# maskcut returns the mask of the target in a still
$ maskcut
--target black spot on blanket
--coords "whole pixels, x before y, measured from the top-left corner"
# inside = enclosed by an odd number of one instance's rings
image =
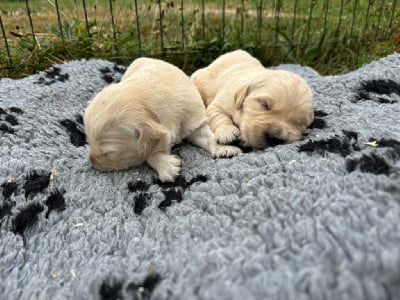
[[[387,147],[395,149],[397,153],[398,152],[400,155],[400,141],[399,141],[392,139],[382,139],[378,141],[378,144],[383,147]]]
[[[47,188],[50,182],[50,173],[45,173],[39,174],[35,171],[32,172],[32,173],[27,176],[25,180],[26,180],[24,185],[25,195],[26,199],[30,194],[34,196],[38,193]]]
[[[174,182],[161,182],[161,181],[157,179],[154,183],[161,187],[162,188],[170,188],[179,187],[186,188],[188,184],[188,183],[184,177],[182,176],[177,176]]]
[[[147,183],[143,181],[139,180],[135,182],[129,182],[128,185],[128,190],[131,192],[140,192],[147,191],[150,185],[150,184]]]
[[[10,127],[6,124],[4,123],[0,123],[0,131],[8,133],[13,134],[15,133],[14,129]]]
[[[150,184],[140,180],[135,181],[137,182],[129,182],[128,185],[128,189],[130,192],[137,193],[134,197],[134,210],[135,214],[140,215],[144,209],[148,206],[148,202],[151,198],[151,194],[146,192],[150,186]]]
[[[115,76],[116,73],[123,74],[125,73],[126,69],[127,68],[119,66],[116,64],[115,63],[112,69],[111,69],[108,67],[101,68],[100,71],[102,74],[101,78],[106,82],[109,83],[118,82],[119,80],[120,79],[116,79]]]
[[[45,203],[48,208],[48,210],[46,214],[46,217],[47,219],[51,211],[62,211],[66,209],[66,205],[65,200],[63,194],[65,193],[64,191],[60,191],[56,189],[55,191],[51,192],[46,201],[45,202]]]
[[[314,116],[317,117],[321,118],[327,116],[328,114],[322,110],[314,110]]]
[[[20,115],[23,114],[23,110],[19,108],[15,107],[11,107],[10,106],[9,111],[13,113],[20,114]]]
[[[77,147],[84,146],[86,143],[86,136],[84,130],[80,124],[78,123],[68,119],[63,120],[59,122],[68,132],[70,136],[70,140],[73,145]]]
[[[388,96],[392,94],[396,94],[400,97],[400,84],[392,80],[388,79],[384,80],[381,79],[377,80],[370,80],[361,82],[360,86],[356,90],[356,94],[353,101],[354,102],[364,101],[369,100],[374,101],[380,103],[386,103],[393,104],[398,102],[398,100],[394,100],[387,97],[382,97],[382,95]]]
[[[134,210],[135,214],[140,215],[144,209],[148,206],[148,202],[151,198],[151,194],[145,192],[141,192],[134,196]]]
[[[187,180],[182,176],[178,176],[174,182],[161,182],[160,180],[156,180],[156,182],[154,182],[162,188],[171,188],[180,187],[184,189],[188,188],[188,187],[197,182],[205,182],[209,179],[206,176],[202,175],[197,175],[197,176],[193,178],[189,181],[185,181]]]
[[[165,199],[157,206],[162,210],[163,210],[168,207],[174,202],[172,201],[177,201],[179,204],[183,199],[183,193],[184,191],[180,189],[168,189],[166,190],[162,190],[163,195],[164,193]]]
[[[7,200],[0,204],[0,222],[4,217],[8,215],[12,215],[12,209],[15,205],[15,202]]]
[[[17,119],[14,115],[8,114],[7,114],[5,118],[5,121],[9,123],[10,125],[14,126],[19,124],[18,120]]]
[[[16,191],[17,187],[17,183],[14,181],[7,181],[1,185],[2,189],[2,193],[5,199],[9,199],[12,194]]]
[[[78,113],[75,117],[77,123],[78,123],[83,126],[84,124],[84,122],[83,115],[79,114]]]
[[[310,154],[315,153],[324,156],[328,152],[338,154],[344,157],[348,156],[351,153],[352,147],[348,139],[346,138],[333,137],[333,138],[325,140],[321,140],[317,141],[310,140],[305,144],[299,146],[299,152],[306,152]]]
[[[169,206],[175,201],[179,203],[183,200],[183,194],[187,188],[188,188],[193,184],[199,182],[205,182],[209,179],[203,175],[199,175],[188,181],[182,176],[178,176],[174,182],[162,182],[157,179],[153,183],[157,185],[161,188],[161,192],[164,194],[165,198],[157,207],[163,210]],[[128,190],[131,192],[137,193],[134,198],[134,212],[139,215],[141,214],[144,209],[148,206],[149,201],[151,198],[151,194],[147,192],[150,186],[151,185],[147,183],[140,180],[128,183]]]
[[[155,273],[148,275],[146,279],[144,280],[142,284],[134,283],[133,282],[128,284],[126,288],[126,292],[131,295],[132,299],[140,299],[144,300],[151,299],[151,296],[153,292],[156,287],[160,282],[162,280],[160,275]]]
[[[105,300],[115,300],[119,299],[121,300],[123,299],[121,291],[122,289],[123,283],[120,281],[115,281],[106,280],[101,284],[99,292],[100,299]]]
[[[310,129],[322,129],[326,128],[326,123],[324,119],[323,118],[328,115],[327,113],[322,110],[314,110],[314,119],[312,123],[307,127]],[[307,133],[303,133],[303,136],[307,136],[308,135]]]
[[[43,205],[42,205],[38,203],[30,203],[24,208],[19,211],[17,215],[13,218],[12,225],[12,231],[16,234],[23,236],[25,231],[26,230],[32,227],[38,220],[38,216],[44,209]]]
[[[392,149],[386,153],[392,158],[390,159],[396,160],[400,159],[400,141],[399,141],[392,139],[383,139],[379,140],[372,138],[368,141],[376,141],[377,145],[377,147],[383,147]]]
[[[114,82],[114,77],[113,79],[112,75],[108,74],[103,74],[101,78],[105,81],[105,82],[110,83]]]
[[[137,181],[128,183],[128,189],[130,192],[137,193],[134,197],[134,210],[135,214],[140,215],[145,208],[148,207],[148,202],[151,198],[151,194],[146,192],[150,186],[151,185],[141,180],[137,180]]]
[[[0,108],[0,121],[4,121],[0,124],[0,131],[1,131],[13,134],[16,131],[10,126],[15,126],[19,124],[17,117],[12,113],[15,113],[20,114],[20,113],[16,111],[20,111],[23,112],[17,108],[11,107],[12,108],[8,108],[8,112],[2,108]]]
[[[370,173],[378,175],[380,174],[389,175],[391,171],[391,167],[385,160],[385,159],[373,153],[369,155],[364,154],[361,158],[357,159],[350,159],[346,161],[346,171],[351,172],[358,170],[365,173]]]
[[[320,118],[314,118],[313,122],[310,124],[308,128],[313,129],[323,129],[327,127],[325,120],[324,120]]]
[[[57,82],[64,82],[68,80],[69,78],[69,74],[65,73],[61,73],[61,68],[57,67],[51,67],[50,69],[46,70],[45,69],[44,76],[39,77],[38,81],[37,81],[33,83],[40,84],[49,85],[53,84]]]
[[[358,133],[353,131],[346,130],[342,130],[342,131],[346,137],[350,140],[353,139],[358,140]]]
[[[166,198],[157,206],[162,210],[168,207],[175,201],[179,203],[183,200],[183,194],[187,188],[188,188],[193,184],[197,182],[205,182],[209,179],[203,175],[199,175],[188,181],[182,176],[178,176],[174,182],[166,182],[164,183],[158,180],[155,182],[162,188],[162,192]]]
[[[123,66],[120,66],[116,64],[114,64],[113,69],[116,73],[117,72],[121,74],[124,74],[125,73],[127,68]]]

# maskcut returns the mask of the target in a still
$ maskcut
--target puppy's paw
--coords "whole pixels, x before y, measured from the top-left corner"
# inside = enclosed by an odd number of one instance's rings
[[[181,168],[181,162],[179,158],[177,156],[168,154],[161,154],[157,159],[157,160],[156,164],[152,165],[155,170],[157,171],[159,178],[161,182],[174,182],[176,177],[179,175]]]
[[[217,128],[214,133],[217,142],[219,143],[226,144],[230,143],[239,138],[240,134],[240,131],[236,126],[232,125],[224,125]]]
[[[222,157],[232,157],[242,153],[242,150],[239,148],[234,146],[222,145],[217,145],[217,146],[213,154],[213,156],[217,158]]]

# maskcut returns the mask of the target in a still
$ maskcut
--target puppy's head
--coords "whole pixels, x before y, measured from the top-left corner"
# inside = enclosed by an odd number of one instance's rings
[[[263,148],[281,143],[288,143],[300,139],[304,130],[312,123],[314,116],[312,94],[311,90],[306,82],[299,76],[291,72],[278,70],[276,71],[264,70],[247,83],[240,87],[235,95],[235,107],[240,116],[240,122],[241,138],[245,144],[257,148]]]
[[[88,160],[94,167],[102,171],[109,171],[125,169],[143,163],[148,157],[152,153],[156,151],[163,151],[168,144],[168,133],[159,125],[157,116],[148,108],[137,103],[133,104],[122,100],[109,102],[103,101],[99,98],[95,98],[86,110],[84,120],[85,128],[89,147]]]

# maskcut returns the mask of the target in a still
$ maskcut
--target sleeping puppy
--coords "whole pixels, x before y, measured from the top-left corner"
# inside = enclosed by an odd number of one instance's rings
[[[207,67],[197,71],[191,76],[191,80],[197,87],[207,108],[207,114],[210,126],[218,142],[223,143],[229,143],[240,138],[245,145],[257,148],[263,148],[285,142],[290,142],[298,140],[302,137],[302,133],[312,122],[314,118],[312,92],[305,80],[293,73],[281,70],[266,70],[259,61],[243,50],[238,50],[223,55],[218,58]]]
[[[159,60],[147,58],[139,58],[131,64],[119,83],[108,86],[95,96],[85,111],[84,121],[87,138],[90,147],[88,157],[91,164],[96,168],[102,171],[108,171],[124,169],[147,162],[157,173],[161,181],[174,181],[180,170],[180,161],[178,157],[170,153],[173,145],[179,143],[185,138],[190,142],[210,152],[214,157],[233,156],[240,152],[239,148],[217,144],[207,122],[205,107],[199,93],[188,77],[178,68],[168,63]]]

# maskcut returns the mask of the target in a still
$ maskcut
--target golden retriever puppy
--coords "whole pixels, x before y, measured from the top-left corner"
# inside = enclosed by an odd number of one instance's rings
[[[255,58],[243,50],[237,50],[220,56],[208,66],[193,73],[191,79],[198,89],[207,108],[207,114],[210,126],[218,142],[223,143],[229,143],[240,138],[244,144],[256,148],[264,148],[282,142],[290,142],[298,140],[302,137],[302,131],[312,123],[314,117],[312,93],[310,88],[304,79],[291,72],[280,70],[268,70]]]
[[[179,143],[185,138],[190,142],[210,152],[214,157],[233,156],[240,152],[239,148],[217,144],[207,122],[205,107],[198,91],[189,78],[178,68],[161,60],[146,58],[139,58],[131,64],[119,83],[107,86],[95,96],[86,109],[84,117],[85,129],[89,146],[88,159],[93,166],[102,171],[108,171],[124,169],[147,162],[157,173],[161,181],[174,181],[180,170],[180,161],[178,157],[170,153],[173,145]]]

